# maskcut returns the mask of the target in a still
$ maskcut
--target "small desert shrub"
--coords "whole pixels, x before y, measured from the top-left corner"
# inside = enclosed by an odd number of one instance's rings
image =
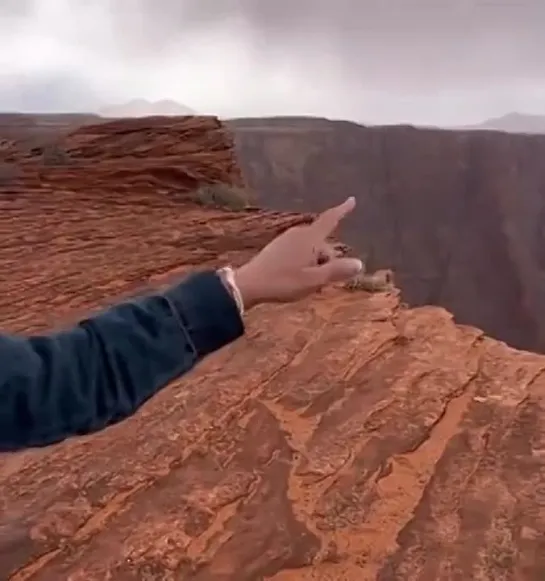
[[[46,146],[43,148],[42,159],[44,166],[65,166],[71,163],[70,155],[61,147],[58,145],[52,144]]]
[[[199,204],[205,206],[229,209],[235,211],[239,211],[245,209],[248,205],[248,198],[246,193],[242,188],[220,183],[215,184],[210,184],[202,186],[194,192],[194,200]]]

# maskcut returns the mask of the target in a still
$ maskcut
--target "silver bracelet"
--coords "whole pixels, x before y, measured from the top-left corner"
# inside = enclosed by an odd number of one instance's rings
[[[245,311],[244,306],[243,299],[237,284],[236,284],[233,267],[228,266],[220,268],[217,272],[220,276],[224,282],[231,294],[237,306],[237,308],[241,317],[243,316]]]

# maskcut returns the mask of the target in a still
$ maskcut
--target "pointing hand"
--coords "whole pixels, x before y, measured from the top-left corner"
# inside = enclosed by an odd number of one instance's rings
[[[354,197],[348,199],[342,204],[324,211],[312,224],[293,227],[278,236],[247,263],[235,271],[235,280],[239,288],[246,310],[259,303],[272,302],[291,302],[302,298],[331,283],[349,280],[361,270],[362,264],[359,259],[340,257],[335,247],[325,240],[331,236],[341,220],[356,207]]]

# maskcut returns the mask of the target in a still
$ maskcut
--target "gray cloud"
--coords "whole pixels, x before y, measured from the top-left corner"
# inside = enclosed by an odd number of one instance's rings
[[[17,18],[31,16],[36,6],[36,0],[3,0],[0,4],[0,18],[2,18],[2,23],[6,22],[6,19],[10,17]]]
[[[355,84],[369,88],[390,87],[400,89],[407,88],[469,86],[515,78],[543,78],[545,74],[545,2],[541,0],[401,0],[283,0],[268,3],[261,0],[138,0],[110,0],[108,4],[122,47],[130,52],[137,49],[158,54],[199,33],[205,38],[213,30],[229,28],[234,35],[246,36],[255,58],[265,62],[290,62],[294,67],[315,70],[335,64],[337,73]]]
[[[80,4],[66,0],[0,0],[0,57],[11,54],[9,47],[2,51],[2,42],[16,41],[25,69],[32,79],[21,81],[21,87],[0,88],[0,108],[20,98],[26,103],[46,98],[66,105],[67,94],[73,109],[77,101],[92,102],[87,93],[112,94],[116,101],[136,97],[176,99],[198,110],[226,115],[285,114],[317,114],[380,122],[467,123],[513,110],[545,113],[545,0],[95,0]],[[32,40],[42,36],[43,59],[31,55]],[[23,71],[16,58],[3,63],[11,72]],[[28,39],[29,51],[20,47]]]
[[[0,101],[1,109],[7,111],[56,113],[63,112],[90,112],[96,110],[102,103],[92,88],[83,80],[67,75],[46,75],[48,76],[28,77],[0,76]]]

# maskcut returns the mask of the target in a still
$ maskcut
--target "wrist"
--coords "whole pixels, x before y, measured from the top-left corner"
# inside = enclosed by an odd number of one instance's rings
[[[235,279],[235,271],[229,266],[219,268],[216,272],[226,290],[237,307],[240,316],[243,317],[246,307],[244,300],[237,283]]]
[[[259,292],[259,286],[252,275],[248,270],[247,265],[243,265],[243,266],[235,270],[233,274],[235,283],[241,296],[245,310],[249,310],[254,307],[263,302],[262,298]]]

